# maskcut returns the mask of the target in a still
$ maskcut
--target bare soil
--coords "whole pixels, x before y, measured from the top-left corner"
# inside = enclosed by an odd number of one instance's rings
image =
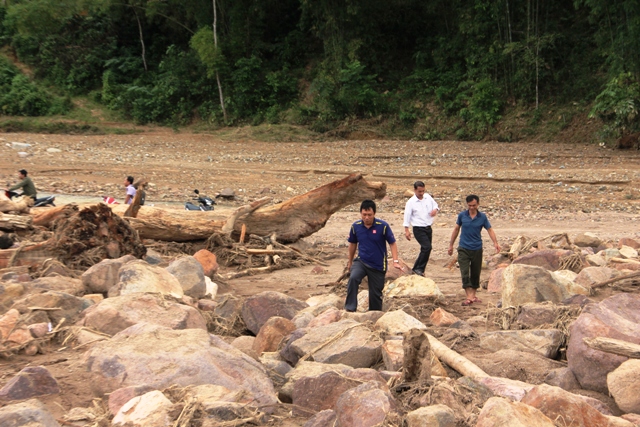
[[[195,188],[212,196],[228,186],[239,196],[237,201],[220,201],[216,209],[224,218],[234,207],[268,194],[278,202],[356,172],[365,175],[367,180],[386,182],[388,196],[378,203],[378,216],[389,222],[398,239],[400,257],[411,266],[419,250],[418,243],[404,239],[402,218],[406,195],[415,180],[422,180],[442,209],[434,224],[434,248],[426,275],[434,280],[446,296],[444,308],[463,320],[481,314],[498,303],[500,297],[483,291],[478,294],[483,303],[461,307],[464,297],[457,269],[446,268],[448,243],[458,212],[464,209],[464,196],[474,193],[480,197],[481,210],[487,213],[502,246],[508,247],[516,236],[541,237],[558,232],[567,232],[571,237],[588,230],[615,244],[622,237],[640,238],[640,154],[636,151],[619,151],[592,145],[553,143],[506,143],[490,142],[357,140],[322,142],[263,142],[245,138],[240,130],[217,135],[176,133],[156,128],[143,134],[95,136],[19,134],[3,134],[0,138],[0,182],[17,182],[17,169],[26,168],[41,194],[56,194],[58,203],[98,201],[106,195],[124,199],[124,177],[146,178],[151,184],[146,204],[180,210]],[[245,296],[269,290],[280,291],[303,300],[312,295],[328,292],[326,285],[340,277],[346,262],[346,239],[350,223],[358,219],[358,206],[349,206],[333,216],[322,230],[304,240],[335,256],[321,274],[312,274],[313,265],[231,280],[222,287],[222,291]],[[83,350],[54,343],[41,354],[31,357],[22,355],[0,360],[0,387],[26,365],[45,365],[60,382],[62,394],[43,399],[58,418],[75,406],[92,406],[89,380],[82,361]],[[272,421],[284,426],[303,425],[304,419]],[[485,257],[491,256],[492,245],[485,233]],[[609,296],[611,289],[598,292],[593,298],[597,300]],[[27,148],[12,148],[12,142],[32,144]],[[483,279],[489,278],[490,270],[484,270]]]

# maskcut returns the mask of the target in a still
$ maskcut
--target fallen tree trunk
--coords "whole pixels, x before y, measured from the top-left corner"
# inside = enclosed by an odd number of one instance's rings
[[[341,180],[335,181],[304,194],[297,196],[278,204],[251,210],[256,202],[236,210],[228,220],[221,219],[218,212],[184,211],[179,212],[144,206],[140,208],[136,218],[129,218],[132,227],[137,230],[141,238],[179,242],[208,239],[213,233],[224,233],[228,230],[227,223],[233,223],[233,233],[237,238],[245,225],[247,234],[254,234],[263,236],[275,233],[280,243],[291,243],[308,236],[321,229],[332,214],[346,206],[368,199],[382,199],[386,193],[386,184],[379,182],[368,183],[360,174],[353,174]],[[112,206],[114,213],[123,216],[127,207],[123,205]]]
[[[33,219],[31,216],[25,215],[12,215],[0,213],[0,230],[10,231],[30,229],[32,227]]]
[[[31,197],[27,197],[23,196],[15,198],[11,200],[5,197],[3,193],[0,199],[0,212],[7,213],[11,212],[16,213],[29,213],[30,207],[33,206],[34,201]]]
[[[426,334],[429,340],[430,345],[433,352],[438,358],[441,361],[464,376],[468,376],[472,378],[478,379],[490,376],[476,365],[460,354],[450,349],[430,334]]]
[[[32,210],[33,218],[33,225],[49,228],[53,223],[55,221],[62,218],[66,219],[79,211],[79,207],[75,204],[69,204],[55,207],[49,207],[35,208]]]

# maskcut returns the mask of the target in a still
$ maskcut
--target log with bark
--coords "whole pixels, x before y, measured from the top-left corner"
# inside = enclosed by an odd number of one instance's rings
[[[13,215],[0,213],[0,230],[7,231],[25,230],[33,228],[32,227],[33,220],[32,216],[26,215]]]
[[[146,206],[141,206],[136,218],[129,218],[131,225],[139,234],[142,239],[152,239],[166,241],[183,242],[208,239],[214,233],[232,232],[235,238],[239,236],[243,227],[246,227],[246,235],[255,234],[262,236],[276,234],[279,243],[291,243],[308,236],[321,229],[333,214],[346,206],[361,202],[366,199],[382,199],[386,194],[386,184],[379,182],[368,182],[359,174],[352,174],[345,178],[330,183],[276,205],[256,208],[255,204],[266,199],[262,199],[237,210],[228,219],[222,218],[218,212],[186,211],[173,211]],[[117,205],[111,208],[117,214],[123,216],[128,206]]]
[[[631,358],[640,359],[640,345],[635,343],[606,337],[595,337],[591,339],[584,337],[583,342],[592,348],[601,351]]]
[[[30,207],[33,206],[34,200],[30,197],[21,196],[13,199],[9,199],[2,194],[0,198],[0,212],[5,213],[29,213]]]

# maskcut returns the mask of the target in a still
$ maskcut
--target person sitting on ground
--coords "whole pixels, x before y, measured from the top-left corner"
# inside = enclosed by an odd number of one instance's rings
[[[126,188],[125,204],[131,204],[136,194],[136,190],[134,186],[133,185],[134,179],[132,176],[128,176],[125,180],[124,184]]]
[[[33,182],[29,176],[28,178],[28,172],[24,169],[22,169],[17,172],[21,181],[7,189],[9,191],[14,191],[19,189],[23,189],[22,190],[21,196],[27,196],[32,198],[35,200],[37,195],[36,188]]]

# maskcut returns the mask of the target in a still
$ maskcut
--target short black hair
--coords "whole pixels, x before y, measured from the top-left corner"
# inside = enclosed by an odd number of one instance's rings
[[[415,189],[416,189],[420,187],[423,187],[424,189],[425,185],[424,182],[420,181],[417,181],[413,184],[414,188]]]
[[[133,176],[129,176],[125,179],[131,184],[133,184],[134,180]]]
[[[20,169],[22,170],[17,171],[21,174],[25,176],[29,175],[28,174],[28,172],[24,169]]]
[[[376,213],[376,205],[374,201],[373,200],[369,200],[367,199],[362,202],[360,207],[360,211],[367,210],[373,210],[374,214]]]
[[[472,193],[472,195],[468,195],[466,198],[466,202],[469,203],[474,200],[476,200],[479,204],[479,197],[477,195],[473,195]]]

